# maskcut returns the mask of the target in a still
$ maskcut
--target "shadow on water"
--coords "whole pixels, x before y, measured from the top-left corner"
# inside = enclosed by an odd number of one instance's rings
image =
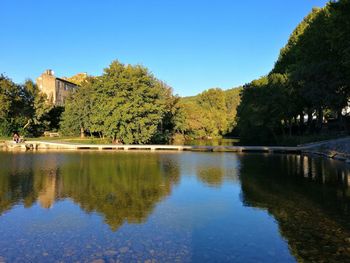
[[[350,173],[345,164],[318,158],[310,158],[306,156],[280,155],[265,156],[261,155],[246,155],[240,158],[241,164],[240,177],[242,188],[242,199],[245,205],[265,209],[277,220],[282,235],[288,242],[292,254],[301,262],[350,262],[350,191],[349,187],[350,179]]]

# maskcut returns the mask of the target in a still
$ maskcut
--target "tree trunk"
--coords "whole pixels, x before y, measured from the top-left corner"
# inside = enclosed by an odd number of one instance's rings
[[[24,124],[23,130],[25,130],[30,124],[31,123],[31,119],[29,119],[25,125]]]
[[[321,129],[322,129],[323,121],[323,110],[324,109],[320,108],[318,110],[318,128]]]
[[[346,130],[346,128],[343,121],[342,113],[342,109],[338,109],[337,114],[337,119],[338,125],[341,130]]]
[[[283,122],[281,126],[282,134],[283,137],[285,137],[285,131],[287,122],[284,118],[283,121]]]
[[[85,138],[84,128],[82,126],[80,129],[80,138]]]
[[[271,133],[274,139],[275,143],[278,143],[278,138],[275,132],[274,133],[274,129],[270,128]]]
[[[300,116],[299,125],[299,134],[301,135],[303,133],[304,121],[304,113],[302,112],[298,115]]]
[[[308,116],[307,124],[309,132],[311,133],[312,127],[312,119],[313,121],[312,111],[310,110],[307,112]]]

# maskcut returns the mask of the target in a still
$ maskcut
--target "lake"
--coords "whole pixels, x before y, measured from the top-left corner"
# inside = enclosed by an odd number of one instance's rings
[[[325,159],[294,155],[240,154],[233,153],[149,152],[84,152],[0,152],[0,262],[228,262],[350,262],[350,170],[345,163]]]

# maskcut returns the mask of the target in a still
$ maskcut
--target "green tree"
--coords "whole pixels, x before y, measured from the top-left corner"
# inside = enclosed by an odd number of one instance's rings
[[[242,101],[238,109],[238,124],[241,137],[250,140],[259,142],[264,141],[269,142],[273,137],[275,142],[280,135],[285,136],[287,130],[289,135],[306,132],[321,132],[325,118],[337,117],[342,122],[342,111],[348,104],[350,95],[349,78],[349,53],[349,47],[350,0],[341,0],[328,3],[324,8],[314,9],[297,27],[291,35],[287,44],[281,51],[275,66],[267,77],[255,82],[246,85],[242,92]],[[307,129],[304,128],[304,115],[308,116]],[[317,117],[317,122],[313,120]],[[338,129],[342,129],[343,125]]]
[[[65,133],[89,132],[98,134],[103,137],[108,137],[115,141],[119,141],[127,144],[136,143],[141,144],[151,142],[160,132],[164,134],[167,129],[173,129],[172,117],[175,115],[174,108],[177,99],[173,97],[171,89],[165,84],[157,79],[144,67],[137,65],[138,66],[125,65],[117,61],[113,61],[109,67],[105,69],[103,75],[82,83],[82,87],[67,100],[65,112],[63,116],[62,128]]]
[[[230,89],[225,91],[225,97],[227,113],[228,130],[226,131],[229,133],[233,132],[237,124],[236,122],[237,108],[240,103],[240,93],[243,87],[239,87],[237,88]]]
[[[227,132],[228,127],[227,114],[226,99],[224,91],[218,88],[210,89],[200,94],[198,98],[198,103],[203,109],[206,113],[208,124],[207,128],[211,127],[210,135],[216,136],[223,135]]]
[[[103,133],[115,140],[119,140],[125,143],[136,143],[140,144],[149,142],[156,133],[159,125],[165,113],[165,99],[167,90],[164,87],[161,82],[156,79],[153,75],[149,73],[147,69],[141,66],[136,66],[124,65],[115,60],[105,71],[101,78],[101,85],[98,85],[102,92],[100,99],[104,100],[101,111],[103,119]]]
[[[0,134],[4,136],[9,136],[14,130],[19,131],[23,134],[36,134],[38,126],[41,120],[40,112],[44,112],[46,108],[42,95],[35,84],[30,80],[26,80],[24,84],[22,85],[15,84],[12,80],[1,74],[0,79]]]
[[[181,98],[179,102],[179,107],[178,114],[175,118],[175,132],[179,133],[188,138],[220,137],[224,136],[232,132],[235,126],[236,108],[240,101],[240,97],[239,96],[241,88],[235,88],[224,91],[218,88],[214,88],[203,92],[196,96]]]
[[[19,89],[17,85],[10,79],[4,75],[0,75],[0,135],[5,136],[11,134],[12,130],[20,127],[16,121],[16,117],[17,112],[15,112],[16,108],[20,105],[19,98],[20,98],[19,93]]]
[[[61,129],[64,134],[71,135],[76,135],[80,134],[81,138],[85,137],[85,132],[90,132],[91,126],[91,116],[94,112],[92,108],[93,92],[95,78],[89,78],[81,84],[81,86],[75,92],[70,94],[67,98],[64,111],[62,116]]]

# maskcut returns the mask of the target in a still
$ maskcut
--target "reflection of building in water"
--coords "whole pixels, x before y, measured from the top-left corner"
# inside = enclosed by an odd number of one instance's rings
[[[53,173],[43,178],[43,182],[42,189],[38,194],[38,198],[37,199],[41,207],[46,208],[48,208],[47,209],[52,207],[55,201],[56,197],[56,180],[57,176]]]
[[[57,155],[50,155],[45,158],[45,169],[40,169],[40,176],[36,176],[34,184],[36,185],[37,189],[37,201],[42,208],[51,208],[56,200],[57,196],[60,192],[59,181],[59,169],[58,171],[59,163],[59,159]]]
[[[114,155],[106,154],[101,155],[83,154],[34,154],[36,155],[22,154],[9,157],[5,159],[6,163],[12,165],[7,170],[3,169],[4,175],[0,177],[0,216],[3,211],[11,209],[14,205],[23,202],[26,208],[36,203],[43,208],[51,208],[58,198],[67,199],[79,205],[86,212],[96,212],[102,215],[112,230],[117,230],[123,223],[140,223],[145,221],[159,202],[169,195],[173,185],[179,181],[179,172],[178,165],[163,155],[149,155],[140,157],[140,155],[119,155],[117,163]],[[17,162],[11,163],[11,158],[15,158]],[[4,167],[4,163],[0,161],[0,168]],[[20,162],[21,158],[25,159],[22,166]]]
[[[25,208],[31,207],[36,203],[45,208],[51,208],[55,200],[56,196],[62,192],[62,188],[59,183],[59,168],[60,156],[52,154],[39,154],[35,155],[23,154],[18,154],[10,155],[6,154],[1,156],[0,169],[1,173],[0,180],[0,215],[5,211],[10,209],[17,204],[22,203]]]

